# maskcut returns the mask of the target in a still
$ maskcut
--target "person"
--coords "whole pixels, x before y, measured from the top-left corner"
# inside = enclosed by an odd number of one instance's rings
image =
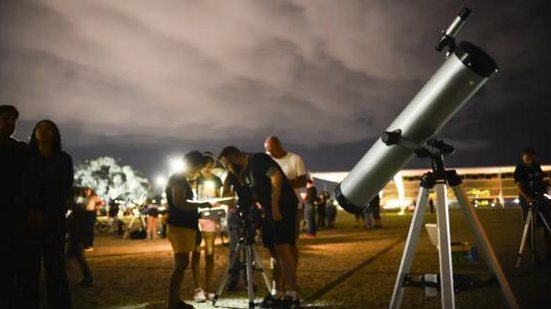
[[[367,230],[375,228],[382,228],[380,217],[380,199],[379,195],[376,195],[363,210],[364,214],[365,222],[364,228]]]
[[[268,248],[271,256],[275,261],[275,265],[273,274],[276,284],[273,291],[265,297],[261,305],[263,307],[299,308],[300,303],[297,293],[296,268],[295,261],[291,247],[296,245],[296,227],[298,199],[290,182],[285,175],[281,167],[271,157],[264,153],[249,154],[242,152],[234,146],[228,146],[223,149],[219,157],[220,161],[226,169],[237,176],[241,184],[248,185],[256,200],[263,208],[265,215],[262,225],[262,235],[263,245]],[[283,291],[283,277],[285,281],[285,291]]]
[[[201,247],[197,246],[192,254],[191,267],[195,285],[194,294],[194,300],[197,302],[204,302],[208,299],[211,300],[215,297],[213,284],[212,280],[214,267],[214,258],[215,240],[218,222],[220,220],[206,219],[201,218],[199,221],[199,229],[203,240],[205,244],[204,248],[205,260],[205,276],[204,289],[201,285],[201,279],[199,267],[201,254]],[[222,182],[220,178],[212,173],[216,161],[210,156],[205,156],[205,165],[196,181],[196,191],[200,200],[207,199],[217,198],[221,196]]]
[[[329,192],[325,191],[320,192],[320,193],[318,197],[318,203],[316,207],[317,211],[317,228],[325,228],[326,226],[326,213],[327,201],[329,197]]]
[[[519,203],[521,207],[524,219],[526,218],[529,208],[536,207],[539,212],[543,214],[547,222],[551,224],[551,208],[549,200],[545,196],[547,182],[544,181],[544,175],[540,165],[536,160],[536,153],[534,147],[528,147],[522,151],[520,162],[517,164],[513,175],[515,183],[519,192]],[[547,229],[543,228],[543,232],[546,245],[546,251],[547,259],[551,261],[551,236]],[[538,221],[538,226],[542,224]]]
[[[87,225],[86,224],[87,218],[85,214],[85,209],[83,205],[78,205],[83,202],[75,202],[73,198],[70,203],[71,207],[71,214],[68,221],[68,241],[67,258],[70,259],[74,258],[78,264],[83,276],[83,280],[78,284],[82,286],[90,286],[93,282],[93,278],[84,254],[84,241],[86,237],[86,233],[84,229]],[[84,191],[79,190],[76,193],[80,200],[84,201]]]
[[[335,222],[337,214],[337,209],[338,203],[335,198],[332,195],[327,201],[326,207],[327,223],[327,227],[330,228],[335,228]]]
[[[364,212],[362,211],[363,212],[358,212],[354,213],[355,217],[355,223],[354,227],[358,227],[361,221],[364,220],[365,220]]]
[[[297,200],[296,236],[298,239],[304,215],[304,209],[300,195],[300,194],[306,186],[306,181],[307,179],[305,166],[303,158],[297,154],[287,151],[283,146],[279,138],[275,136],[269,136],[265,141],[264,146],[266,153],[271,156],[271,158],[277,162],[294,190]],[[291,251],[293,255],[295,266],[298,266],[299,258],[299,252],[296,244],[291,244]]]
[[[210,203],[194,203],[195,196],[190,183],[196,179],[206,163],[203,155],[198,151],[191,151],[184,156],[184,161],[187,167],[185,171],[180,172],[171,176],[167,184],[165,191],[167,198],[168,209],[167,228],[167,236],[174,254],[174,266],[171,274],[168,295],[168,309],[195,308],[191,305],[186,303],[180,299],[180,292],[185,271],[188,266],[191,252],[193,252],[201,240],[198,228],[198,207],[209,207]]]
[[[119,205],[116,199],[109,199],[108,220],[108,224],[111,230],[114,231],[116,236],[122,236],[123,234],[123,222],[118,218],[119,214]]]
[[[148,197],[148,205],[146,209],[147,219],[147,238],[151,240],[157,239],[158,221],[159,214],[159,210],[156,204],[154,204]]]
[[[316,211],[317,195],[318,193],[312,179],[307,179],[307,188],[305,201],[304,206],[305,204],[304,212],[305,220],[307,224],[307,233],[306,238],[316,238]]]
[[[83,233],[82,239],[85,251],[94,251],[93,247],[95,234],[95,225],[97,218],[97,213],[98,209],[104,205],[104,201],[100,198],[92,188],[88,187],[84,189],[84,201],[83,206],[84,208],[82,214],[83,220],[82,225]]]
[[[25,208],[25,254],[24,258],[25,265],[24,296],[22,308],[40,308],[40,276],[42,263],[44,264],[46,284],[48,307],[62,309],[71,307],[67,275],[65,267],[65,215],[67,211],[67,201],[72,196],[73,168],[71,156],[62,150],[61,137],[57,124],[49,120],[41,120],[35,125],[30,139],[28,160],[23,172],[22,192]]]
[[[228,209],[228,219],[227,217],[229,232],[229,254],[228,261],[232,261],[234,255],[237,254],[241,255],[241,252],[237,252],[235,251],[240,239],[242,226],[241,219],[237,205],[234,201]],[[236,196],[236,190],[239,185],[239,181],[236,175],[228,171],[227,170],[227,175],[224,180],[223,185],[223,197],[232,197]],[[236,291],[239,285],[239,281],[240,269],[239,265],[241,262],[239,257],[231,267],[232,271],[230,275],[227,291]],[[246,274],[243,272],[245,280],[246,282]]]
[[[17,140],[12,137],[15,132],[17,120],[19,116],[18,110],[13,105],[0,105],[0,196],[2,200],[3,215],[5,219],[3,224],[0,225],[0,234],[3,238],[2,246],[0,246],[0,281],[2,293],[7,296],[0,299],[0,308],[16,308],[16,303],[20,297],[21,271],[23,266],[21,262],[21,237],[23,224],[20,199],[21,181],[22,171],[26,162],[27,150],[27,145]]]

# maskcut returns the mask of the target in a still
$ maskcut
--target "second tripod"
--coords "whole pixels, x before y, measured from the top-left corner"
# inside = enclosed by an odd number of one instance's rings
[[[549,224],[545,216],[542,212],[539,205],[544,203],[538,203],[536,202],[528,208],[527,214],[522,237],[519,249],[518,254],[516,265],[517,270],[520,266],[521,262],[528,235],[530,236],[530,249],[532,261],[534,264],[536,261],[535,230],[537,229],[538,225],[538,217],[541,222],[546,230],[547,233],[551,234],[551,229]]]
[[[256,205],[253,201],[251,189],[245,186],[236,186],[237,197],[238,195],[236,209],[240,219],[239,237],[239,241],[232,253],[230,261],[216,292],[213,302],[213,307],[222,294],[229,280],[235,273],[239,273],[242,270],[246,270],[247,285],[249,305],[249,308],[255,308],[254,270],[262,274],[268,292],[271,291],[270,283],[266,273],[262,265],[262,257],[257,253],[255,238],[256,234],[257,220],[259,216]],[[241,254],[244,253],[245,261],[241,262]]]

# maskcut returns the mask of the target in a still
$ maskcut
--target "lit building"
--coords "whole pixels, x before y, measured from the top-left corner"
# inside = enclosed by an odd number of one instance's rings
[[[513,178],[514,166],[509,166],[505,167],[493,167],[459,168],[455,169],[463,181],[463,186],[471,200],[476,207],[499,207],[512,206],[518,204],[518,192]],[[402,170],[386,185],[380,193],[382,206],[386,209],[400,208],[405,209],[414,205],[419,189],[419,184],[423,174],[428,171],[425,169],[414,169],[410,170]],[[344,179],[348,172],[317,172],[310,175],[317,180],[322,182],[325,189],[332,190],[335,185]],[[544,178],[551,179],[551,165],[546,165],[541,167],[544,172]],[[451,207],[457,203],[450,189],[448,189],[448,196]]]

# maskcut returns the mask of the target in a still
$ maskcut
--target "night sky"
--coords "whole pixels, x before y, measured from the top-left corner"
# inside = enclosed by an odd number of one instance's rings
[[[542,162],[551,164],[551,1],[443,1],[439,0],[393,1],[382,0],[360,1],[345,0],[321,1],[153,1],[139,0],[41,1],[1,0],[0,7],[0,104],[15,104],[22,114],[16,137],[26,141],[36,120],[50,118],[60,125],[65,149],[77,160],[106,155],[114,156],[152,176],[164,172],[166,157],[194,149],[217,152],[225,145],[234,144],[249,151],[262,151],[266,135],[278,135],[288,149],[304,156],[308,170],[316,171],[346,170],[351,168],[443,62],[443,55],[433,50],[442,29],[446,28],[463,6],[469,6],[474,12],[457,38],[475,43],[492,55],[501,69],[439,134],[459,149],[447,165],[462,166],[515,165],[520,150],[527,145],[535,146]]]

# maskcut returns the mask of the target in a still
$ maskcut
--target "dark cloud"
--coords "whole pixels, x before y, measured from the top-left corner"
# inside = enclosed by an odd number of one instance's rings
[[[551,13],[548,1],[360,1],[161,1],[81,1],[77,2],[4,0],[0,5],[0,101],[18,104],[24,121],[19,131],[24,137],[24,129],[39,118],[52,118],[66,128],[65,142],[80,158],[116,150],[119,155],[148,169],[165,155],[180,148],[213,148],[232,142],[260,151],[265,135],[277,134],[293,148],[304,153],[314,169],[347,169],[401,110],[442,62],[442,56],[432,50],[441,28],[445,28],[463,5],[469,5],[475,12],[459,36],[478,44],[496,58],[501,70],[449,124],[441,134],[455,141],[466,154],[453,163],[465,165],[509,164],[516,159],[517,147],[525,143],[535,144],[546,161],[551,160],[548,123],[551,118],[549,85]],[[135,152],[148,153],[147,158]]]

